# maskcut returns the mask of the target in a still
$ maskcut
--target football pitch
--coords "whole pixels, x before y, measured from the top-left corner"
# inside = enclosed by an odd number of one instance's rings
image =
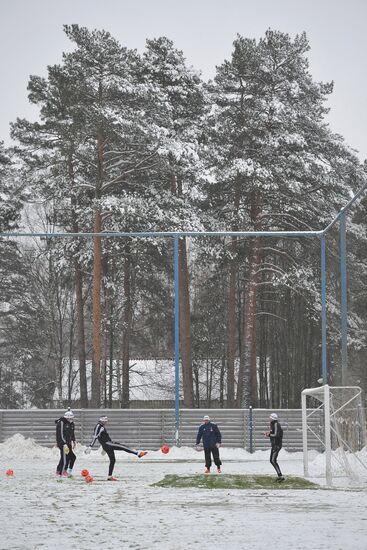
[[[57,461],[56,450],[41,450],[38,459],[35,452],[12,457],[9,453],[0,457],[0,513],[2,526],[0,550],[60,549],[71,548],[81,550],[99,547],[105,549],[196,549],[207,547],[260,550],[270,548],[299,550],[304,549],[365,550],[367,537],[367,489],[358,489],[294,488],[276,483],[272,469],[264,453],[253,460],[230,460],[230,449],[223,449],[223,475],[219,476],[213,471],[208,480],[203,474],[202,454],[195,460],[184,461],[185,449],[180,450],[180,460],[160,459],[156,452],[140,460],[120,454],[115,467],[116,482],[106,482],[108,460],[97,452],[87,456],[79,451],[74,478],[58,482],[53,474]],[[287,452],[284,458],[280,455],[279,461],[288,480],[302,475],[302,463],[298,453],[294,458]],[[265,479],[265,485],[235,486],[245,476],[249,479]],[[80,474],[81,468],[87,468],[95,480],[87,485]],[[8,478],[5,473],[7,467],[14,469],[14,476]],[[322,479],[312,479],[318,484]]]

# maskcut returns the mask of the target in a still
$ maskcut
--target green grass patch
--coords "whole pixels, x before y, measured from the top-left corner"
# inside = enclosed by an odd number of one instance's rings
[[[278,482],[275,477],[263,475],[238,475],[225,474],[219,475],[213,474],[211,475],[193,475],[189,476],[167,475],[160,481],[152,485],[156,487],[195,488],[218,489],[270,489],[274,490],[295,489],[318,489],[319,485],[298,477],[287,477],[283,482]]]

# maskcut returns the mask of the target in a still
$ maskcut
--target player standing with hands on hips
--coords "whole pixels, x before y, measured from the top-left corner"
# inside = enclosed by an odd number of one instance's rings
[[[201,439],[203,440],[203,444],[205,456],[205,464],[206,468],[204,474],[210,474],[210,470],[212,462],[211,454],[213,457],[214,462],[217,467],[217,473],[221,475],[221,467],[222,463],[219,454],[219,448],[221,445],[221,433],[217,425],[211,422],[209,416],[205,415],[203,418],[204,423],[199,428],[196,440],[196,445],[200,444]]]
[[[264,433],[265,436],[270,438],[271,446],[270,462],[276,471],[277,475],[277,481],[281,482],[285,479],[281,471],[277,461],[278,454],[282,447],[283,430],[279,422],[277,413],[271,413],[269,418],[270,422],[270,431]]]

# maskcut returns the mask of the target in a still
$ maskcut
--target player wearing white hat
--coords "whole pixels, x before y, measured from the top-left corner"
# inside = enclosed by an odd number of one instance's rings
[[[73,451],[76,445],[74,426],[74,414],[69,407],[62,417],[55,421],[56,427],[56,439],[57,445],[60,451],[60,460],[57,466],[56,471],[57,477],[68,477],[72,476],[72,470],[76,459],[76,455]]]
[[[123,451],[128,453],[135,454],[139,458],[141,458],[147,454],[147,451],[136,451],[131,449],[120,443],[112,441],[107,431],[108,417],[104,415],[100,417],[98,422],[95,427],[92,442],[84,453],[89,454],[97,439],[108,456],[110,461],[109,465],[108,480],[111,481],[117,481],[117,478],[113,476],[114,467],[116,460],[114,451]]]
[[[280,449],[281,451],[282,446],[283,430],[280,424],[277,413],[271,413],[269,417],[270,423],[270,430],[264,434],[270,438],[271,446],[270,462],[274,468],[277,474],[277,480],[282,481],[285,479],[280,469],[277,459]]]

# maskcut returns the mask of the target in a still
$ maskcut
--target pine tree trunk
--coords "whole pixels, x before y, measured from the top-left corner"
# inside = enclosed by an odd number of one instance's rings
[[[75,317],[75,312],[73,300],[73,297],[71,297],[70,304],[70,316],[69,335],[68,342],[69,340],[68,350],[69,348],[68,375],[68,400],[70,404],[72,397],[72,392],[74,381],[73,365],[74,359],[74,339]]]
[[[237,250],[237,241],[236,237],[231,237],[231,250],[232,258],[230,266],[228,298],[228,313],[227,336],[227,407],[232,409],[235,405],[235,377],[236,337],[236,290],[238,269]],[[241,192],[241,182],[238,178],[235,183],[235,191],[233,217],[234,221],[233,226],[234,231],[238,230],[238,216]]]
[[[199,375],[198,368],[194,368],[193,374],[194,378],[194,389],[195,395],[196,407],[200,408],[200,388]]]
[[[178,261],[179,265],[179,304],[180,350],[182,370],[183,394],[183,398],[184,406],[191,408],[194,406],[193,376],[192,366],[191,343],[191,326],[190,307],[189,282],[186,245],[186,239],[182,237],[179,241]],[[173,173],[171,179],[171,189],[172,193],[181,196],[183,195],[181,182],[176,177]]]
[[[219,396],[220,403],[220,407],[223,408],[224,408],[224,390],[225,370],[225,357],[223,356],[221,361],[220,378],[220,398]]]
[[[105,409],[107,405],[107,389],[106,385],[107,379],[107,359],[106,352],[108,343],[107,340],[107,335],[105,332],[103,339],[102,355],[101,366],[101,404]]]
[[[179,240],[179,292],[180,298],[179,302],[180,308],[180,343],[183,387],[184,407],[192,408],[194,404],[193,389],[193,374],[192,370],[190,316],[190,306],[189,291],[188,272],[186,243],[186,239],[183,238]]]
[[[243,342],[239,372],[237,398],[237,405],[240,407],[257,406],[258,397],[257,392],[256,337],[257,284],[258,282],[258,274],[261,262],[261,240],[255,237],[250,243],[249,268],[248,283],[246,288],[243,327]],[[261,200],[259,194],[255,192],[252,199],[251,218],[253,223],[255,231],[257,227],[257,223],[261,210]]]
[[[113,325],[114,324],[110,323],[109,332],[109,373],[108,396],[108,404],[109,408],[112,408],[113,394],[113,378],[114,370],[113,366],[114,360],[114,334]],[[111,303],[110,315],[112,320],[113,316],[113,307]]]
[[[80,388],[80,404],[83,409],[88,407],[87,379],[86,370],[85,333],[84,318],[83,295],[83,289],[82,272],[80,268],[79,261],[76,259],[74,263],[74,274],[76,298],[77,322],[78,353]]]
[[[88,407],[88,393],[87,386],[86,363],[85,338],[84,310],[83,299],[83,278],[79,260],[78,258],[74,258],[74,279],[76,299],[77,334],[77,350],[79,366],[80,400],[80,405],[83,409]],[[72,212],[71,216],[72,220],[72,229],[73,233],[78,233],[79,229],[76,214],[77,201],[73,193],[71,200]],[[74,169],[72,153],[69,154],[68,164],[69,176],[72,187],[75,187]],[[79,242],[78,244],[78,252],[79,250]]]
[[[232,260],[230,268],[229,279],[228,304],[227,340],[227,407],[232,409],[235,405],[235,365],[236,343],[236,289],[237,269],[237,264]],[[232,240],[232,248],[235,249],[235,236]]]
[[[109,305],[108,303],[109,311],[109,327],[108,331],[109,339],[108,343],[109,355],[108,382],[108,407],[112,409],[113,393],[113,385],[114,363],[114,312],[113,295],[113,291],[114,290],[110,289],[109,296]],[[114,264],[112,268],[114,270]]]
[[[94,239],[93,278],[92,303],[93,301],[93,338],[92,336],[93,348],[92,379],[92,403],[94,407],[100,407],[101,399],[101,295],[102,273],[102,246],[101,237],[96,236]],[[95,197],[98,201],[100,197],[100,191],[103,180],[103,140],[101,134],[99,134],[97,140],[98,174],[95,191]],[[102,230],[102,217],[98,205],[95,212],[94,232],[99,234]]]
[[[243,336],[243,349],[241,353],[237,397],[237,403],[239,407],[257,406],[257,386],[256,363],[256,317],[257,295],[257,274],[260,264],[260,244],[256,238],[251,246],[250,263],[250,268],[246,292],[244,313]]]
[[[129,367],[130,359],[130,339],[132,315],[131,296],[131,269],[130,248],[129,243],[126,243],[125,248],[124,280],[124,307],[123,330],[122,353],[122,393],[121,408],[129,408],[130,404],[130,371]]]
[[[258,334],[259,332],[259,372],[259,402],[258,404],[260,408],[265,408],[265,384],[266,362],[266,356],[265,333],[266,321],[264,318],[260,324]]]
[[[109,337],[107,329],[102,324],[102,334],[101,332],[102,344],[101,369],[101,404],[105,409],[107,406],[107,362],[109,346]],[[101,306],[106,318],[107,319],[112,320],[108,316],[110,304],[112,300],[111,293],[111,289],[103,283],[108,280],[109,274],[109,266],[108,259],[109,251],[107,246],[101,262],[102,268],[101,295],[102,301]]]
[[[63,354],[62,347],[60,348],[60,341],[62,341],[62,333],[60,336],[60,324],[55,310],[57,310],[58,294],[58,286],[57,275],[54,271],[50,247],[52,242],[48,241],[46,242],[48,261],[48,276],[47,299],[47,307],[49,312],[51,329],[50,332],[50,345],[49,356],[56,376],[59,399],[62,407],[63,399]]]
[[[102,255],[101,242],[101,237],[94,237],[93,281],[92,299],[93,303],[93,336],[92,340],[93,344],[92,382],[92,406],[97,408],[100,406],[101,394],[101,281],[102,277],[101,270],[101,259]],[[97,210],[95,213],[94,233],[100,233],[102,228],[101,217],[101,213]]]

